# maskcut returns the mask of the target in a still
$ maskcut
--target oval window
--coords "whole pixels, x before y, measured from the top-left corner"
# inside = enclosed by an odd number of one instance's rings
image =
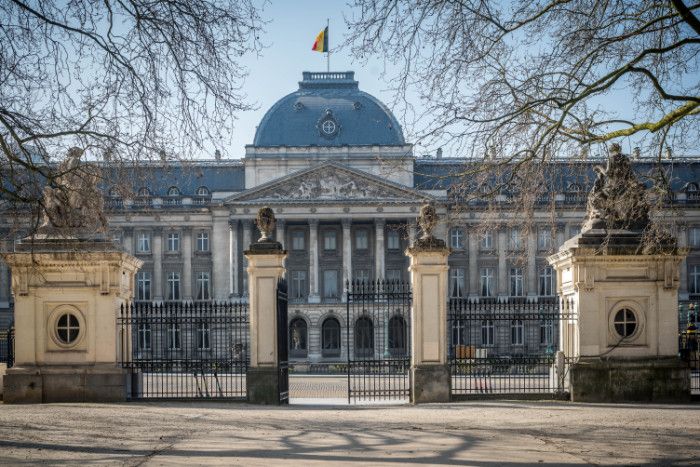
[[[623,308],[616,313],[614,319],[614,326],[615,330],[620,337],[625,338],[632,336],[635,332],[638,324],[636,315],[631,309]]]
[[[80,325],[77,317],[70,313],[65,313],[59,317],[56,323],[56,334],[61,343],[68,345],[73,344],[78,338],[80,330]]]

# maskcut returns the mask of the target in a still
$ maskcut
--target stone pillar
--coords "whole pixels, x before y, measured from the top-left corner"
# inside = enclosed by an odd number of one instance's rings
[[[498,263],[497,292],[499,301],[505,301],[509,295],[509,286],[507,266],[507,234],[505,228],[499,228],[497,232]]]
[[[9,307],[9,300],[10,296],[9,289],[9,281],[8,266],[4,261],[0,260],[0,307],[5,308]]]
[[[231,220],[229,223],[230,230],[229,231],[229,241],[230,245],[229,249],[230,255],[230,297],[239,297],[239,275],[238,277],[239,270],[238,266],[239,262],[239,250],[238,227],[238,220]]]
[[[384,238],[385,222],[382,218],[375,220],[375,238],[376,242],[375,253],[375,279],[383,279],[385,276],[385,236]]]
[[[123,229],[123,248],[128,254],[133,255],[134,253],[134,246],[133,227],[127,227]]]
[[[248,261],[247,274],[248,272],[250,323],[250,366],[247,373],[246,380],[248,402],[256,404],[279,404],[279,380],[280,376],[278,356],[277,321],[277,296],[276,291],[278,280],[285,275],[284,262],[287,254],[278,242],[268,241],[269,242],[254,243],[244,253]]]
[[[448,287],[448,256],[450,252],[441,239],[419,239],[407,252],[410,259],[409,268],[413,295],[411,337],[411,345],[412,351],[410,377],[412,403],[446,402],[450,400],[451,377],[447,362],[446,310]]]
[[[213,237],[211,245],[212,257],[213,262],[212,266],[213,286],[213,299],[221,301],[228,300],[230,287],[228,281],[230,276],[229,253],[229,210],[222,210],[213,211],[213,222],[212,233]]]
[[[285,220],[279,219],[277,219],[276,224],[275,240],[281,244],[284,249],[285,241]]]
[[[527,280],[526,284],[527,290],[527,296],[531,299],[535,299],[538,295],[538,280],[536,262],[537,246],[536,241],[536,236],[534,231],[531,228],[528,233],[526,241],[527,263]]]
[[[343,270],[342,281],[343,281],[341,290],[345,290],[345,286],[352,278],[352,246],[351,229],[352,219],[342,219],[343,243]],[[346,294],[342,293],[342,301],[345,302],[347,298]]]
[[[408,235],[409,245],[411,245],[415,244],[416,239],[417,227],[415,220],[412,220],[408,222]]]
[[[680,273],[679,296],[679,300],[689,300],[688,283],[688,269],[686,256],[684,256],[680,264]],[[686,249],[688,244],[687,241],[687,225],[680,225],[677,239],[679,248]]]
[[[164,292],[163,283],[162,258],[162,238],[163,232],[161,227],[157,227],[153,229],[153,249],[152,253],[153,261],[153,300],[157,302],[163,301]]]
[[[319,254],[318,235],[318,219],[310,219],[309,222],[309,289],[308,303],[320,303],[319,284],[319,265],[318,258]]]
[[[114,402],[126,400],[129,374],[119,366],[122,354],[131,354],[131,333],[122,333],[117,324],[120,307],[133,298],[134,275],[143,262],[132,256],[117,250],[110,241],[83,239],[54,239],[34,242],[26,238],[13,253],[4,254],[3,258],[10,266],[15,280],[13,286],[15,297],[15,366],[7,370],[4,380],[3,403],[80,402]],[[70,324],[71,329],[77,329],[75,335],[60,324]]]
[[[242,238],[243,243],[242,247],[244,251],[249,248],[251,244],[251,230],[253,225],[252,220],[246,219],[242,221]],[[243,287],[242,296],[248,296],[248,276],[244,274],[243,283]],[[247,258],[244,254],[243,261],[243,269],[247,269],[248,262]]]
[[[182,231],[182,242],[181,249],[183,264],[183,276],[182,280],[183,300],[190,301],[193,299],[192,288],[192,252],[193,248],[192,241],[192,231],[190,227],[184,227]]]
[[[479,284],[478,258],[479,250],[479,239],[476,231],[470,229],[468,233],[468,254],[469,276],[469,300],[476,301],[480,295]]]

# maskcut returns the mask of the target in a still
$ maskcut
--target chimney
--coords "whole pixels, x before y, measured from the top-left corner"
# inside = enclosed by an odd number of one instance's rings
[[[438,148],[437,150],[436,157],[437,159],[441,159],[443,154],[443,152],[442,148]]]
[[[669,160],[672,159],[672,150],[670,146],[666,146],[665,154],[665,158]]]
[[[221,155],[221,151],[218,149],[216,149],[214,154],[215,156],[215,160],[220,161],[222,156]]]
[[[641,150],[639,146],[633,148],[633,159],[638,160],[641,158]]]

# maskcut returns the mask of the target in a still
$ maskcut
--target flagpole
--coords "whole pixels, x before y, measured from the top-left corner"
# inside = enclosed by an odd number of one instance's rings
[[[330,50],[329,23],[329,18],[327,18],[327,26],[326,30],[328,34],[327,43],[328,41],[327,60],[327,72],[330,72]]]

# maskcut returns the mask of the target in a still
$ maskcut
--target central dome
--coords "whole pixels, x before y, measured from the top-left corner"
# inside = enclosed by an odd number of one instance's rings
[[[257,129],[253,145],[261,147],[278,146],[333,146],[356,145],[401,145],[405,144],[401,127],[389,109],[375,97],[359,90],[358,82],[354,80],[354,72],[303,72],[303,79],[299,84],[298,90],[282,98],[268,110]]]

